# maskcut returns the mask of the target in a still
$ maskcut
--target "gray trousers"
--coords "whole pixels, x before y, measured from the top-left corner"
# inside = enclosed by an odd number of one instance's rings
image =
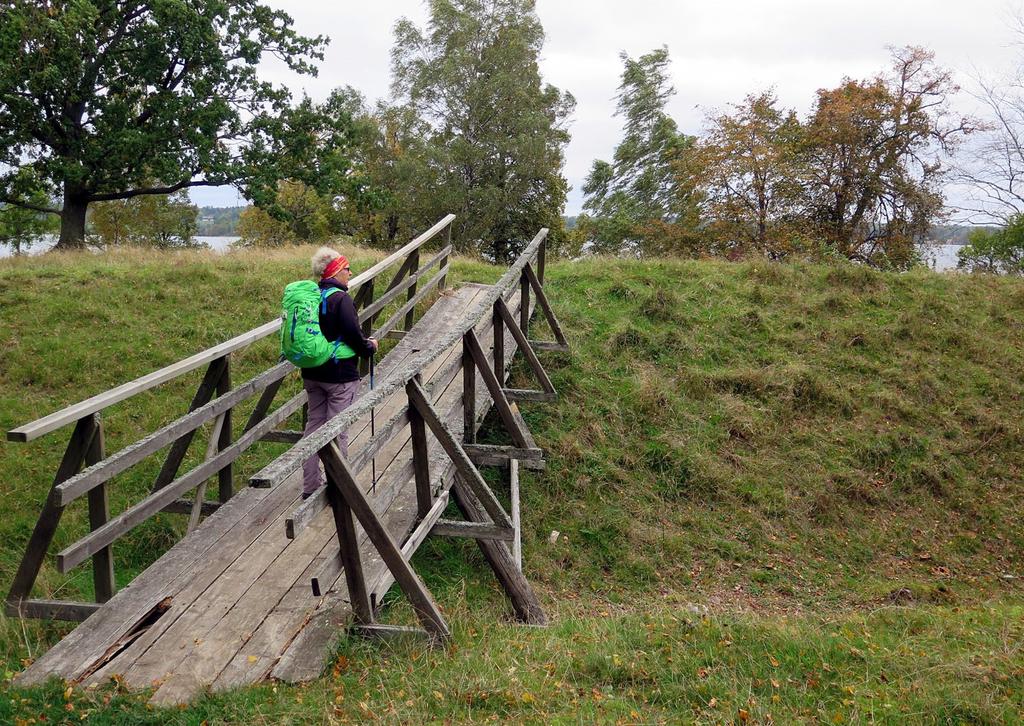
[[[304,379],[303,384],[307,393],[308,405],[308,415],[304,433],[307,437],[326,422],[351,405],[357,395],[360,385],[358,380],[345,383],[327,383]],[[324,482],[318,456],[312,456],[303,464],[303,494],[309,494],[317,490]],[[348,431],[343,431],[336,439],[343,456],[348,457]]]

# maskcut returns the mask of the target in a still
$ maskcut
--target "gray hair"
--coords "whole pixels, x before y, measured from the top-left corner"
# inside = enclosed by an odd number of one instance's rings
[[[326,247],[320,247],[313,255],[311,261],[313,277],[319,279],[330,262],[340,256],[340,253],[333,249]]]

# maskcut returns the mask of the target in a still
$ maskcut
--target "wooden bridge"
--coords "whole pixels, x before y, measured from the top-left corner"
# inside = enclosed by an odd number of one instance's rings
[[[9,615],[84,621],[15,679],[24,686],[56,676],[72,682],[93,683],[114,679],[131,688],[154,688],[154,703],[183,703],[208,688],[226,689],[271,677],[296,682],[318,677],[333,641],[344,629],[380,639],[411,630],[378,623],[382,598],[395,582],[410,602],[426,636],[441,644],[451,636],[442,613],[409,561],[428,536],[474,537],[509,599],[518,621],[544,625],[546,614],[521,570],[518,467],[544,468],[542,452],[526,428],[516,402],[553,400],[556,395],[536,352],[569,348],[543,291],[546,231],[542,229],[496,285],[467,284],[452,292],[445,288],[451,249],[451,216],[351,281],[350,287],[366,334],[400,339],[376,366],[376,387],[365,386],[356,402],[308,438],[279,427],[304,408],[304,391],[273,408],[281,383],[297,370],[285,361],[234,388],[230,381],[230,354],[279,330],[279,319],[175,364],[7,433],[10,441],[29,441],[74,423],[69,444],[5,603]],[[206,372],[187,414],[110,456],[105,451],[101,410],[205,364]],[[33,599],[30,594],[66,506],[86,496],[91,532],[56,554],[57,570],[66,572],[91,558],[97,603]],[[112,543],[161,510],[189,515],[187,535],[123,589],[116,591]],[[168,447],[164,463],[147,497],[113,517],[108,514],[107,487],[114,477]],[[231,464],[259,441],[284,441],[293,445],[235,492]],[[323,463],[329,484],[304,502],[300,497],[302,461],[317,454]],[[509,363],[519,350],[540,383],[536,391],[506,388]],[[509,437],[509,445],[477,445],[476,430],[492,405]],[[484,465],[508,470],[511,507],[507,512],[479,472]],[[212,424],[203,461],[185,475],[178,472],[199,427]],[[557,339],[537,342],[528,338],[530,317],[539,305]],[[259,398],[239,437],[233,438],[232,412],[241,401]],[[448,242],[421,265],[421,253],[447,229]],[[434,289],[442,292],[417,322],[413,314]],[[349,430],[349,458],[343,458],[334,439]],[[206,501],[206,485],[217,480],[218,501]],[[444,517],[452,501],[463,518]],[[392,269],[388,286],[376,284]]]

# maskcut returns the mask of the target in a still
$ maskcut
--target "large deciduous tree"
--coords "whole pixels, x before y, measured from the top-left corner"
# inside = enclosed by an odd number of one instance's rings
[[[693,155],[701,187],[704,191],[702,210],[707,223],[706,235],[715,249],[732,252],[756,251],[772,257],[782,257],[790,250],[793,236],[797,233],[803,188],[798,153],[801,128],[795,112],[779,109],[773,92],[747,95],[743,103],[734,106],[732,114],[721,114],[710,119],[709,128],[696,146]]]
[[[317,154],[344,146],[346,130],[325,111],[308,101],[291,108],[288,90],[259,79],[256,67],[264,53],[282,59],[293,72],[312,75],[326,40],[297,35],[289,16],[253,0],[11,0],[0,5],[0,202],[61,216],[59,248],[84,245],[86,213],[90,203],[173,192],[193,186],[234,184],[252,199],[272,201],[278,178],[300,175],[327,185],[339,162],[323,162]],[[38,204],[32,199],[41,190],[61,204]]]
[[[892,72],[867,81],[846,80],[839,88],[818,91],[815,107],[803,130],[803,156],[810,222],[814,233],[840,254],[848,258],[874,264],[907,265],[916,258],[916,245],[923,241],[933,223],[940,217],[943,207],[942,183],[946,175],[942,157],[951,153],[962,135],[973,129],[971,120],[950,116],[947,98],[957,90],[949,72],[934,65],[932,52],[910,47],[894,51]]]
[[[670,61],[667,47],[662,47],[633,60],[624,52],[620,56],[624,64],[618,95],[617,115],[624,117],[624,137],[615,149],[613,161],[596,160],[583,186],[585,198],[583,207],[589,214],[579,221],[597,251],[650,253],[665,230],[665,225],[679,225],[692,209],[675,167],[694,139],[680,132],[675,121],[667,114],[666,105],[675,92],[668,75]]]
[[[430,0],[430,19],[424,29],[404,18],[396,24],[393,53],[394,94],[397,101],[412,108],[429,127],[424,161],[431,173],[430,216],[436,218],[449,211],[458,214],[454,239],[461,250],[479,253],[500,263],[513,257],[542,226],[558,233],[568,185],[562,174],[564,148],[570,139],[565,126],[575,103],[571,95],[542,82],[538,61],[545,36],[532,0]]]

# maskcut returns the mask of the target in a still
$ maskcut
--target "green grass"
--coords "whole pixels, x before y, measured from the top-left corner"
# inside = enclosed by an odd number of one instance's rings
[[[57,685],[0,695],[0,721],[88,717],[97,723],[380,720],[404,722],[498,720],[541,722],[850,722],[1009,723],[1024,710],[1021,481],[1024,470],[1024,282],[1000,278],[883,273],[852,266],[596,259],[549,265],[546,287],[574,350],[570,355],[541,354],[561,398],[557,404],[523,404],[524,415],[548,458],[548,471],[523,476],[525,568],[555,623],[544,631],[507,625],[507,606],[472,543],[429,540],[413,561],[449,615],[456,637],[451,652],[425,652],[414,642],[388,649],[341,641],[333,673],[308,687],[269,686],[209,697],[183,711],[148,711],[141,697],[111,688],[66,694]],[[304,274],[309,249],[273,253],[76,256],[0,261],[0,428],[8,429],[156,368],[273,318],[283,283]],[[11,578],[60,456],[64,434],[52,434],[33,444],[0,444],[0,478],[8,495],[0,506],[0,585]],[[105,412],[108,450],[115,450],[183,412],[202,372]],[[119,575],[139,572],[182,534],[181,516],[153,519],[114,547]],[[66,631],[66,625],[2,621],[4,667],[11,673]],[[64,579],[48,563],[35,594],[72,599],[91,596],[88,566]],[[112,510],[138,499],[160,462],[115,479]],[[233,379],[241,382],[274,360],[273,340],[239,355]],[[85,505],[70,509],[51,553],[86,531]],[[459,260],[454,278],[493,282],[502,270]],[[264,445],[239,466],[245,476],[282,449]],[[397,598],[387,617],[412,622],[409,610]],[[517,363],[515,386],[532,386],[526,368]],[[356,253],[353,267],[369,265],[372,253]],[[98,332],[131,329],[131,339]],[[503,441],[493,426],[484,440]]]

